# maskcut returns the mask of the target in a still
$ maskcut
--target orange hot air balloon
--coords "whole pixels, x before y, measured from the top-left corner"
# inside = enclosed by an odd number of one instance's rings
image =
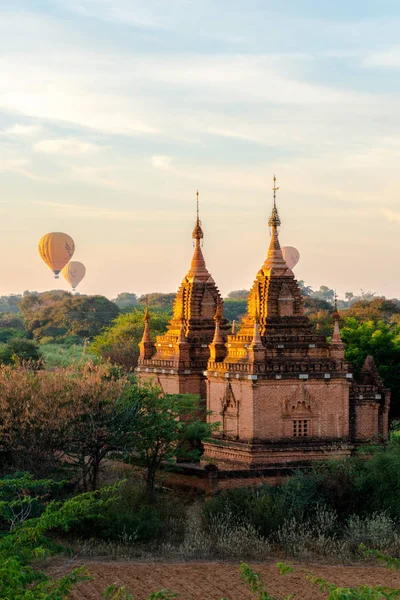
[[[290,269],[293,269],[297,264],[300,258],[300,254],[298,250],[296,248],[288,246],[286,246],[281,248],[282,250],[283,256],[286,263]]]
[[[80,262],[76,261],[71,261],[62,269],[62,273],[67,282],[71,285],[73,291],[75,291],[77,285],[81,282],[84,277],[86,273],[86,269],[84,265]]]
[[[55,274],[55,278],[58,279],[60,272],[71,259],[75,250],[75,245],[73,239],[67,234],[59,232],[53,232],[45,235],[40,240],[38,248],[40,256],[53,272]]]

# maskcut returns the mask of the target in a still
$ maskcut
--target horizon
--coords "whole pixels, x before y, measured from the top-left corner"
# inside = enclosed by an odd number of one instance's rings
[[[1,250],[0,295],[52,289],[54,278],[37,253],[38,240],[49,231],[65,231],[76,241],[74,259],[85,263],[88,274],[77,290],[83,294],[102,294],[111,299],[125,291],[175,293],[189,267],[193,250],[191,235],[196,215],[196,189],[200,191],[200,214],[204,230],[204,254],[207,266],[223,296],[233,290],[250,288],[269,245],[268,219],[272,205],[273,174],[277,175],[278,207],[282,220],[280,244],[297,247],[301,256],[294,275],[315,289],[324,284],[337,289],[340,298],[348,291],[370,290],[388,298],[400,297],[392,264],[400,249],[398,226],[400,220],[398,162],[400,150],[399,88],[400,48],[397,39],[400,11],[397,2],[337,2],[334,7],[307,0],[300,7],[292,0],[277,8],[272,1],[226,2],[196,4],[188,0],[179,0],[166,4],[153,0],[144,5],[134,0],[44,0],[34,6],[28,0],[4,1],[0,13],[2,89],[0,93]]]

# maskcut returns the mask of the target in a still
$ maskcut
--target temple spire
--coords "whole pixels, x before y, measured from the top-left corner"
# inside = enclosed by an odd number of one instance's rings
[[[201,223],[199,215],[199,193],[197,189],[196,194],[196,221],[195,226],[193,230],[192,237],[195,241],[196,246],[200,244],[200,240],[204,239],[204,234],[201,225]]]
[[[222,337],[220,328],[221,316],[220,308],[217,304],[216,312],[214,317],[215,325],[215,331],[213,341],[212,343],[216,344],[217,343],[224,343],[224,341]]]
[[[150,317],[148,303],[148,297],[146,294],[146,306],[144,314],[144,327],[142,339],[139,344],[140,352],[140,359],[151,359],[155,351],[155,346],[151,339],[150,332]]]
[[[149,322],[150,322],[149,306],[148,295],[146,295],[146,305],[144,315],[144,329],[143,333],[142,342],[151,343],[150,328]]]
[[[222,317],[222,313],[220,304],[217,304],[216,308],[216,312],[214,317],[215,325],[215,330],[213,340],[209,346],[210,354],[210,361],[215,362],[220,361],[224,359],[226,355],[226,349],[224,339],[221,330],[220,326]]]
[[[273,185],[273,206],[270,218],[269,219],[268,224],[271,229],[271,239],[267,256],[262,268],[262,271],[269,271],[269,275],[273,270],[273,274],[278,276],[287,275],[292,275],[292,271],[287,266],[283,256],[279,241],[278,229],[281,224],[281,222],[276,204],[276,193],[279,188],[276,184],[276,177],[274,174]]]
[[[335,289],[334,300],[334,312],[332,316],[334,321],[334,329],[332,339],[332,343],[335,344],[342,344],[342,341],[340,331],[340,314],[338,311],[337,300],[338,298]]]
[[[206,280],[210,277],[210,275],[207,269],[201,247],[201,241],[204,237],[199,214],[199,193],[197,190],[196,195],[196,220],[192,235],[195,247],[194,253],[191,264],[191,267],[186,277],[195,277]]]

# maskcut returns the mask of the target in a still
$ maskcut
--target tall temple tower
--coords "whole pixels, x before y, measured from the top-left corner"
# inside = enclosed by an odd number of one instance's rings
[[[223,301],[220,293],[206,266],[202,250],[202,243],[204,235],[199,215],[199,196],[197,191],[197,216],[192,236],[194,243],[194,252],[190,268],[182,282],[174,302],[173,315],[165,335],[157,336],[156,343],[151,342],[150,332],[151,326],[147,309],[145,313],[145,326],[142,341],[140,345],[140,355],[136,372],[141,380],[153,380],[160,385],[165,393],[189,393],[199,395],[206,402],[206,376],[204,375],[210,356],[220,357],[219,348],[224,349],[225,333],[230,327],[223,315]],[[213,342],[216,329],[218,333],[217,340]]]
[[[387,430],[388,391],[379,390],[371,381],[365,401],[358,389],[353,395],[362,397],[350,412],[350,392],[353,376],[345,360],[338,319],[336,314],[334,334],[331,343],[315,332],[309,319],[305,316],[301,291],[292,271],[285,262],[279,242],[279,229],[281,222],[276,203],[277,182],[274,176],[272,212],[268,223],[271,231],[271,238],[266,259],[257,274],[249,295],[247,316],[243,318],[238,333],[228,335],[225,344],[219,333],[219,321],[216,322],[215,336],[219,341],[218,352],[212,352],[207,367],[207,408],[210,412],[209,421],[222,423],[215,443],[205,443],[205,460],[215,460],[220,469],[257,469],[276,464],[300,464],[317,459],[350,454],[351,442],[357,438],[357,422],[363,422],[367,436],[379,435],[385,438]]]

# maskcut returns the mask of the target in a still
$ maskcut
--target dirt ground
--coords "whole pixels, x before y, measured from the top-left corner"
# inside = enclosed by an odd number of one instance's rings
[[[68,565],[68,569],[86,564],[93,580],[77,585],[71,596],[74,600],[100,600],[105,589],[111,584],[126,585],[137,600],[143,600],[152,592],[167,588],[177,593],[180,600],[219,600],[224,597],[230,600],[250,600],[254,598],[240,579],[239,564],[217,562],[175,563],[144,563],[129,561],[116,561],[86,560]],[[305,571],[323,577],[331,583],[342,586],[377,585],[400,588],[400,572],[391,572],[382,567],[368,566],[336,566],[317,564],[297,565],[297,572],[280,577],[275,561],[251,566],[264,578],[268,592],[280,599],[292,594],[292,598],[298,600],[318,600],[327,597],[305,580]],[[51,565],[49,569],[53,575],[60,576],[65,573],[66,566],[65,562]]]

